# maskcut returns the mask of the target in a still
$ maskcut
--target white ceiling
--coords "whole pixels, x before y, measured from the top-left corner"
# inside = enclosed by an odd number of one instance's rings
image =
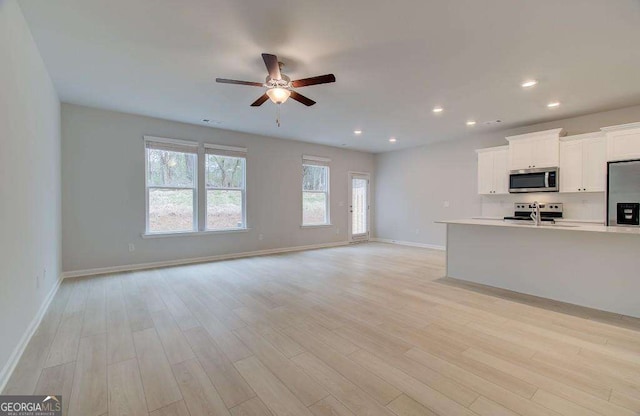
[[[25,0],[19,1],[62,101],[199,124],[204,117],[222,122],[215,127],[378,152],[457,138],[469,131],[488,130],[480,122],[501,118],[504,128],[640,103],[640,1],[636,0],[399,0]],[[303,88],[298,91],[319,102],[308,108],[292,100],[282,106],[282,127],[275,126],[276,106],[269,102],[258,108],[248,106],[263,92],[258,88],[214,83],[215,77],[262,81],[267,73],[260,56],[263,51],[278,55],[292,79],[334,73],[337,83]],[[519,84],[530,77],[540,80],[538,87],[524,91]],[[558,99],[563,105],[550,111],[545,105]],[[444,112],[436,117],[431,110],[436,105],[444,106]],[[471,129],[464,123],[471,118],[479,123]],[[352,130],[361,129],[365,132],[357,138]],[[388,142],[390,135],[399,139],[394,145]]]

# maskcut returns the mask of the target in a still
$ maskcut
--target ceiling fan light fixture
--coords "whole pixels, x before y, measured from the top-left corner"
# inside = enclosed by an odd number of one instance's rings
[[[273,103],[277,104],[281,104],[287,101],[291,94],[290,90],[285,88],[275,87],[276,88],[271,88],[266,91],[266,93]]]

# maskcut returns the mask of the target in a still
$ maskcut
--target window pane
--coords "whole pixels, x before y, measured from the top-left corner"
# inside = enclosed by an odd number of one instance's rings
[[[244,171],[245,159],[243,158],[214,155],[209,155],[206,155],[206,183],[207,187],[227,188],[244,188]]]
[[[194,223],[193,190],[189,189],[181,190],[157,189],[149,189],[149,232],[163,232],[190,231],[194,231]]]
[[[303,225],[307,225],[326,224],[327,222],[327,193],[303,192]]]
[[[196,171],[195,154],[153,149],[147,149],[148,165],[148,186],[155,186],[193,187],[195,183]]]
[[[303,165],[303,190],[326,191],[327,189],[327,179],[328,167],[324,166],[307,165]]]
[[[352,235],[365,234],[367,231],[367,187],[368,182],[366,179],[354,178],[352,180],[352,200],[351,204],[352,216]]]
[[[242,209],[242,191],[230,190],[207,190],[207,229],[214,230],[219,229],[244,228]]]

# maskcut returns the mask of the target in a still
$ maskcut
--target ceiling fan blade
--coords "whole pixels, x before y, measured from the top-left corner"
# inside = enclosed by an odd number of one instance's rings
[[[315,104],[316,102],[312,100],[307,97],[300,94],[294,91],[291,91],[291,93],[290,98],[291,98],[307,106],[311,106]]]
[[[324,75],[313,77],[297,80],[292,82],[292,87],[296,88],[314,85],[329,83],[335,82],[337,80],[333,74],[328,74]]]
[[[259,106],[260,106],[269,99],[268,95],[266,93],[261,96],[255,101],[250,105],[256,107]]]
[[[221,83],[234,84],[238,85],[242,85],[255,86],[261,87],[265,86],[262,83],[246,81],[235,80],[219,78],[216,78],[216,82]]]
[[[270,78],[276,80],[280,80],[282,79],[280,71],[280,67],[279,65],[277,56],[275,55],[263,53],[262,56],[267,69],[269,73]]]

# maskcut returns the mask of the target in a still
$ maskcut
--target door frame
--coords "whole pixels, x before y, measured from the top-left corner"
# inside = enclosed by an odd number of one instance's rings
[[[360,242],[369,241],[371,232],[371,185],[370,187],[371,175],[369,172],[353,171],[348,171],[348,204],[347,208],[348,220],[347,224],[348,232],[348,241],[352,243],[355,242]],[[352,203],[353,199],[352,190],[352,180],[359,177],[367,180],[367,232],[364,234],[352,235],[352,223],[353,219],[352,210]]]

